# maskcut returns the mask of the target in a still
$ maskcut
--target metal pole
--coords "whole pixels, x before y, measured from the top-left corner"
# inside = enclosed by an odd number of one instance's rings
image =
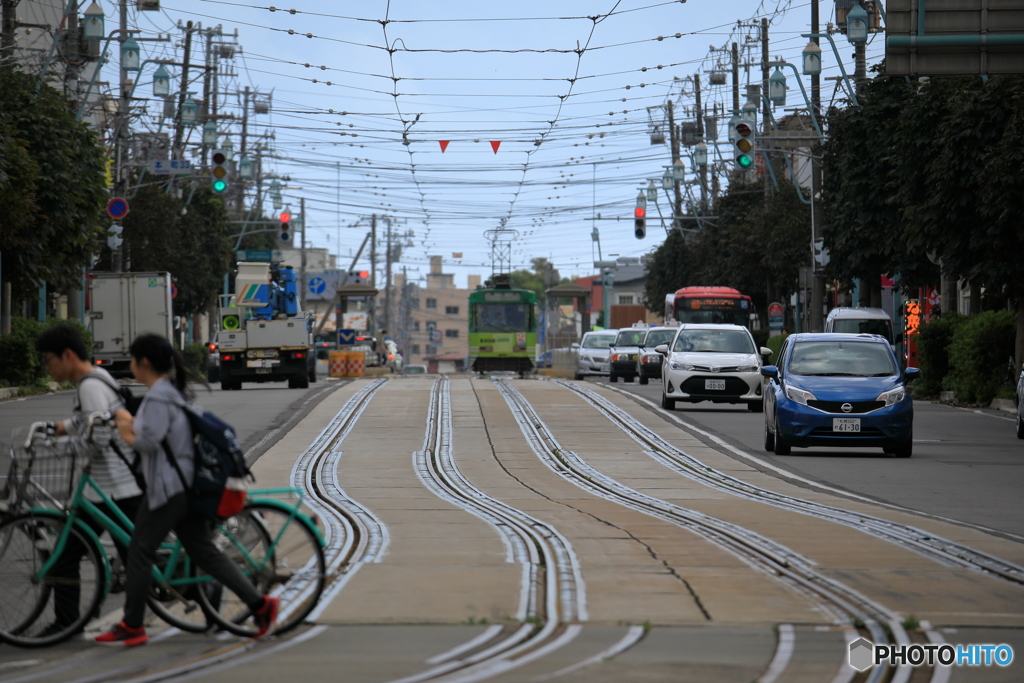
[[[118,119],[115,143],[115,196],[123,196],[127,187],[127,181],[125,177],[125,140],[127,136],[130,94],[127,82],[127,71],[118,68],[119,74],[120,95],[118,102]],[[119,29],[118,42],[122,47],[128,36],[128,15],[127,0],[119,0]],[[111,251],[111,272],[121,272],[123,256],[122,245]],[[100,64],[96,64],[96,73],[100,71]],[[100,57],[102,61],[102,51]]]
[[[306,310],[306,294],[308,288],[306,282],[307,257],[306,250],[306,229],[305,200],[303,196],[300,200],[301,232],[300,263],[300,285],[301,289],[300,302],[300,308],[304,313]]]
[[[371,241],[370,245],[371,253],[371,283],[373,287],[377,287],[376,280],[376,270],[377,252],[376,248],[377,242],[377,235],[376,231],[377,219],[376,213],[371,215]],[[370,331],[371,336],[375,336],[377,332],[376,325],[376,306],[377,298],[373,297],[368,306],[370,313]]]
[[[814,258],[815,242],[822,231],[823,219],[820,200],[818,201],[822,178],[822,171],[820,163],[816,155],[812,154],[810,159],[811,167],[811,244],[813,277],[811,283],[810,332],[824,332],[824,294],[825,284],[824,275],[820,273]],[[820,119],[821,111],[820,74],[813,74],[811,78],[811,102],[812,114]],[[811,0],[811,32],[816,34],[819,30],[819,0]],[[816,45],[820,44],[820,38],[814,37],[813,41]]]
[[[762,82],[761,91],[766,96],[762,98],[762,131],[768,132],[771,116],[769,100],[766,98],[769,91],[769,60],[769,41],[768,22],[767,18],[762,18],[761,23],[761,33],[760,38],[761,42],[762,54],[761,66],[762,68]],[[768,181],[768,174],[765,175],[765,194],[768,195],[771,190],[771,185]],[[771,161],[766,152],[763,156],[766,167],[770,167]]]
[[[733,82],[732,86],[733,104],[733,114],[738,115],[740,111],[740,94],[739,67],[738,44],[734,42],[732,45],[732,76]]]
[[[247,135],[248,105],[250,90],[249,86],[244,87],[243,100],[242,131],[241,135],[240,152],[240,158],[245,156],[247,148]]]
[[[680,157],[681,151],[681,143],[679,134],[674,121],[674,109],[673,104],[670,100],[668,103],[668,111],[670,138],[672,153],[672,165]],[[675,196],[675,203],[673,209],[673,216],[682,216],[682,194],[680,181],[674,179],[673,183]],[[678,227],[682,227],[678,220],[673,219],[673,228]]]
[[[187,95],[189,66],[190,62],[191,42],[193,25],[193,21],[188,21],[186,25],[186,31],[182,67],[181,86],[179,92],[179,96],[178,111],[176,115],[175,138],[173,149],[173,154],[180,159],[183,155],[182,143],[184,131],[184,127],[181,117],[181,111]]]
[[[696,73],[693,80],[695,89],[695,102],[697,130],[699,139],[703,142],[705,133],[703,112],[701,96],[701,85],[700,74]],[[707,212],[707,170],[706,165],[699,167],[699,176],[701,188],[701,212]]]
[[[385,327],[391,334],[392,330],[392,266],[392,221],[390,217],[387,217],[386,249],[387,249],[386,257],[385,308]]]

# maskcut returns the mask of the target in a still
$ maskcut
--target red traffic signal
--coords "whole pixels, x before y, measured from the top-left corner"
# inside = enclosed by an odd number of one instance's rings
[[[635,209],[634,214],[636,218],[645,218],[646,214],[646,210],[645,207],[637,206]]]
[[[365,280],[369,278],[371,274],[367,271],[363,270],[359,272],[359,276],[360,278]]]
[[[282,212],[279,217],[281,223],[289,223],[291,219],[291,214],[288,212]]]
[[[745,137],[750,135],[752,131],[749,125],[741,121],[736,127],[736,132]]]

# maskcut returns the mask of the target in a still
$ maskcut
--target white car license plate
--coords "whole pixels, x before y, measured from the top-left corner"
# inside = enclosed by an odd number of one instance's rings
[[[833,432],[861,432],[861,422],[860,418],[833,418]]]
[[[708,390],[724,391],[726,388],[726,381],[723,379],[705,379],[705,389]]]

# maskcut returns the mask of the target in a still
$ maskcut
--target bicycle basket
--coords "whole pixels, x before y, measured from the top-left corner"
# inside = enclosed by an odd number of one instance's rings
[[[36,433],[26,446],[29,428],[23,427],[12,431],[9,473],[0,496],[0,509],[9,514],[15,514],[31,506],[54,507],[63,508],[74,493],[81,467],[88,461],[80,438],[68,436],[57,437]]]

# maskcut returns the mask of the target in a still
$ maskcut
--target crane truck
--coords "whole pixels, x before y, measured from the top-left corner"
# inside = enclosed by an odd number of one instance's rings
[[[243,382],[272,382],[287,381],[289,388],[305,388],[316,379],[309,316],[299,309],[295,271],[290,266],[263,262],[240,262],[235,282],[235,295],[226,298],[226,306],[219,308],[220,328],[217,337],[219,356],[219,378],[223,390],[241,390]]]

